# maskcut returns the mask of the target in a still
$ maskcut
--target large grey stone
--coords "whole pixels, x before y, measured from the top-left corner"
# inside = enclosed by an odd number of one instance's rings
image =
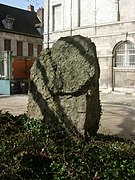
[[[91,136],[95,135],[98,129],[101,111],[99,95],[99,84],[98,82],[100,73],[95,44],[88,38],[78,35],[76,36],[70,36],[61,38],[53,45],[51,49],[45,49],[42,53],[41,57],[35,62],[31,70],[30,87],[29,91],[28,106],[28,114],[30,118],[35,118],[40,120],[44,120],[46,123],[50,123],[56,121],[56,124],[62,123],[62,127],[65,128],[67,133],[74,134],[73,129],[80,133],[85,135],[89,134]]]

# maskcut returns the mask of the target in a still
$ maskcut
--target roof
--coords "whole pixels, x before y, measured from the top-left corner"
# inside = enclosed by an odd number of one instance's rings
[[[42,37],[42,36],[38,31],[35,26],[37,24],[41,23],[37,16],[37,13],[34,11],[30,11],[17,8],[5,5],[0,3],[0,31],[4,31],[9,32],[20,34],[28,35],[29,36]],[[11,29],[6,29],[3,24],[2,21],[8,16],[9,18],[9,16],[13,18],[14,20],[13,27],[12,31]]]

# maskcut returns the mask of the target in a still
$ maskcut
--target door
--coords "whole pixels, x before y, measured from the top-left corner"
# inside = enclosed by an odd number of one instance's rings
[[[4,51],[4,52],[0,54],[0,95],[10,95],[10,81],[11,77],[10,79],[11,75],[10,72],[12,71],[10,69],[11,65],[10,67],[11,61],[11,52],[9,51]]]

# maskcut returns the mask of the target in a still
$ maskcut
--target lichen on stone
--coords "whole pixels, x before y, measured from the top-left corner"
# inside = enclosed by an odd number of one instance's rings
[[[38,119],[39,118],[47,122],[48,122],[48,119],[54,118],[58,120],[58,122],[63,122],[65,128],[66,126],[69,132],[73,129],[69,126],[76,128],[77,132],[83,134],[91,136],[95,135],[98,129],[101,112],[101,109],[99,95],[99,82],[100,71],[97,57],[96,53],[96,49],[95,45],[89,38],[78,35],[76,36],[72,36],[62,37],[53,45],[51,49],[45,49],[42,53],[40,57],[34,64],[31,70],[31,74],[28,105],[28,113],[30,117]],[[37,111],[38,108],[41,111]]]

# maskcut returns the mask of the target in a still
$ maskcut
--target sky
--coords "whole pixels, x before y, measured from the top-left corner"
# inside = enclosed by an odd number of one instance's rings
[[[3,4],[15,7],[22,9],[27,10],[27,8],[30,4],[34,6],[35,11],[40,7],[44,7],[44,0],[0,0],[0,3]]]

